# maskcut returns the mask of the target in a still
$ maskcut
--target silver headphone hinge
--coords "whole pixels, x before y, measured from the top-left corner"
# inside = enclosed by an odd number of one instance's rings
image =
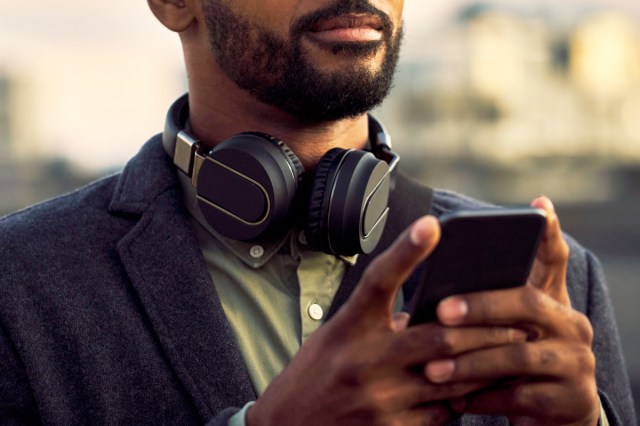
[[[173,157],[173,161],[176,167],[189,176],[193,176],[194,154],[198,147],[198,141],[191,137],[188,133],[182,130],[177,134],[175,149]]]

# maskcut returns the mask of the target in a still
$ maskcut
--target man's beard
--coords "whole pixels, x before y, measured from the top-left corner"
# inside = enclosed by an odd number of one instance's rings
[[[379,105],[390,91],[397,62],[403,33],[401,28],[394,34],[393,25],[388,16],[369,4],[368,0],[337,1],[333,6],[304,16],[293,25],[287,41],[265,28],[256,26],[236,14],[220,0],[206,0],[204,9],[212,50],[220,66],[232,81],[260,101],[274,106],[304,122],[322,122],[356,117]],[[306,59],[302,41],[305,33],[316,23],[346,13],[366,13],[378,16],[384,23],[382,40],[356,43],[324,43],[335,55],[352,55],[354,64],[338,71],[323,73]],[[385,49],[381,65],[377,71],[373,70],[360,59],[372,58],[381,49]]]

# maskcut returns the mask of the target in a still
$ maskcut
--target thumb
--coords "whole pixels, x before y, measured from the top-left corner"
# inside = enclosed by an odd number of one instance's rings
[[[547,216],[547,221],[529,278],[529,283],[565,305],[570,305],[570,301],[566,285],[566,273],[569,256],[569,247],[564,239],[557,214],[551,201],[546,196],[540,196],[530,204],[545,211]]]
[[[438,243],[440,236],[440,226],[436,218],[432,216],[424,216],[415,222],[397,238],[391,246],[372,261],[363,274],[359,284],[344,308],[357,316],[361,320],[373,318],[389,318],[391,314],[395,297],[400,288],[420,262],[430,254]]]

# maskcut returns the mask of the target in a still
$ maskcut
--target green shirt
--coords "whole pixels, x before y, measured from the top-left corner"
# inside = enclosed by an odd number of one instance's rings
[[[307,250],[293,232],[286,236],[281,244],[260,245],[212,238],[213,231],[196,220],[194,227],[214,284],[226,315],[231,325],[255,390],[260,395],[270,382],[286,365],[298,351],[302,342],[321,325],[330,306],[350,260]]]

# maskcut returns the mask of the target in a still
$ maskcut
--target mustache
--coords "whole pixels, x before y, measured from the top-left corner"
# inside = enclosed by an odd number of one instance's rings
[[[337,17],[341,15],[350,14],[369,14],[377,17],[382,21],[383,25],[382,32],[389,37],[393,32],[394,26],[392,20],[386,13],[375,7],[367,0],[335,0],[332,4],[324,8],[309,13],[299,18],[291,30],[291,35],[298,35],[309,30],[319,22]]]

